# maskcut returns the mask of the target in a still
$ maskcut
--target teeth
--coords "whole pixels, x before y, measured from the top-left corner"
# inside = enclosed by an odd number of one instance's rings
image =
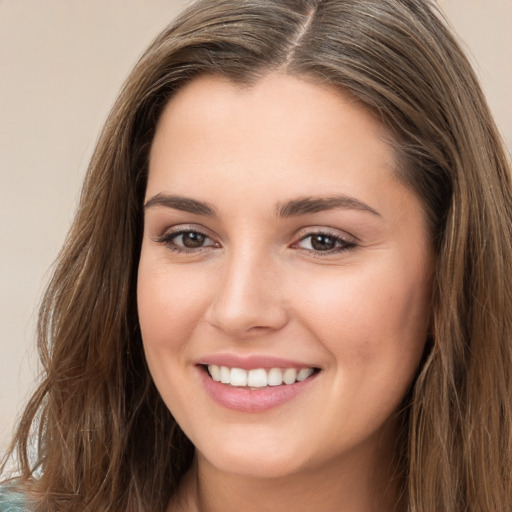
[[[272,386],[276,386],[281,385],[283,381],[281,369],[277,368],[273,368],[269,370],[268,375],[268,385]]]
[[[313,369],[311,368],[304,368],[300,370],[299,371],[297,375],[297,381],[301,382],[301,381],[305,380],[310,376],[312,375],[313,371]]]
[[[221,366],[220,369],[220,382],[225,384],[229,384],[230,382],[230,372],[229,368],[225,367],[226,366]]]
[[[267,372],[263,369],[257,369],[248,371],[248,377],[247,382],[249,387],[263,387],[267,386],[268,380],[267,376]]]
[[[247,371],[237,368],[232,368],[230,372],[230,384],[233,386],[247,386]]]
[[[288,384],[293,384],[296,380],[297,374],[297,370],[293,368],[288,368],[284,371],[283,376],[283,380],[285,384],[290,385]]]
[[[220,375],[220,369],[219,367],[215,365],[211,365],[209,368],[210,373],[213,379],[214,380],[218,382],[219,382],[221,378]]]
[[[226,384],[238,387],[260,388],[268,386],[278,386],[283,384],[288,385],[303,381],[310,377],[314,372],[314,368],[288,368],[284,369],[278,368],[272,368],[268,370],[261,368],[247,371],[239,368],[231,368],[224,366],[208,365],[208,371],[213,380]]]

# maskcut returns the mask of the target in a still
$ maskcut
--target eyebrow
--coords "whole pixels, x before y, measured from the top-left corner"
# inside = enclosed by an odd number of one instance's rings
[[[279,217],[286,218],[310,214],[337,209],[353,209],[370,213],[376,216],[381,217],[380,213],[365,203],[353,197],[342,195],[325,197],[307,197],[295,199],[282,203],[278,203],[276,207],[276,212]],[[159,193],[148,200],[144,205],[145,210],[157,206],[161,206],[178,210],[194,214],[213,217],[217,217],[217,212],[215,207],[209,203],[176,195],[171,195]]]
[[[209,203],[188,198],[176,195],[170,195],[159,193],[148,200],[144,205],[144,210],[157,206],[161,206],[199,215],[215,217],[217,214],[215,207]]]
[[[305,197],[292,200],[278,204],[276,210],[279,217],[294,217],[302,215],[313,214],[319,212],[336,209],[352,209],[367,212],[379,217],[382,217],[380,213],[365,203],[353,197],[342,195],[337,195],[326,197]]]

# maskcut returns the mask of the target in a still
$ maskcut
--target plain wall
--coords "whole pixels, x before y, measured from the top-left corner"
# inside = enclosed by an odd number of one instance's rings
[[[39,298],[72,217],[84,173],[101,126],[124,78],[143,50],[184,4],[184,0],[0,0],[0,320],[2,328],[0,343],[0,452],[6,447],[18,411],[32,388],[37,370],[35,354],[34,329]],[[512,149],[512,30],[512,0],[441,0],[442,5],[474,62],[508,146]]]

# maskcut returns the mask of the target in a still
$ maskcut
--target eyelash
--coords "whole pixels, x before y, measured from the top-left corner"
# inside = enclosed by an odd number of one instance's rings
[[[323,251],[320,250],[299,248],[299,249],[307,252],[316,257],[321,257],[351,251],[357,248],[357,244],[353,240],[349,240],[331,232],[327,231],[317,231],[313,232],[309,232],[300,238],[294,245],[297,245],[301,242],[308,239],[308,238],[313,239],[313,237],[325,237],[330,239],[335,244],[334,248]]]
[[[314,231],[301,236],[301,238],[291,246],[316,257],[321,257],[339,253],[351,251],[357,248],[357,244],[352,240],[348,240],[333,233],[326,231]],[[218,243],[213,241],[207,234],[197,229],[181,229],[174,232],[166,233],[157,239],[157,242],[162,244],[171,251],[183,254],[195,253],[221,247]],[[176,245],[175,241],[180,235],[191,234],[202,236],[207,240],[211,240],[212,244],[195,248],[190,248]],[[335,247],[324,251],[320,250],[302,248],[297,246],[303,241],[314,237],[325,237],[330,239],[334,243]]]
[[[211,238],[205,233],[197,229],[181,229],[174,232],[166,233],[157,239],[157,242],[163,244],[167,248],[172,251],[183,254],[196,253],[199,251],[209,250],[210,249],[219,247],[218,243],[211,241],[214,243],[209,246],[204,246],[196,248],[188,248],[184,246],[180,246],[176,245],[175,240],[180,236],[187,234],[193,234],[202,236],[206,239],[211,240]]]

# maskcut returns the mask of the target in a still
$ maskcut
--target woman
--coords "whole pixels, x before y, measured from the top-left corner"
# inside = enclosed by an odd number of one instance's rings
[[[511,507],[511,426],[512,245],[512,191],[510,165],[473,72],[433,6],[427,0],[198,1],[157,38],[134,69],[112,111],[90,165],[78,211],[39,316],[39,341],[46,376],[25,410],[15,440],[22,476],[3,487],[4,502],[23,501],[22,510],[256,510],[505,511]]]

